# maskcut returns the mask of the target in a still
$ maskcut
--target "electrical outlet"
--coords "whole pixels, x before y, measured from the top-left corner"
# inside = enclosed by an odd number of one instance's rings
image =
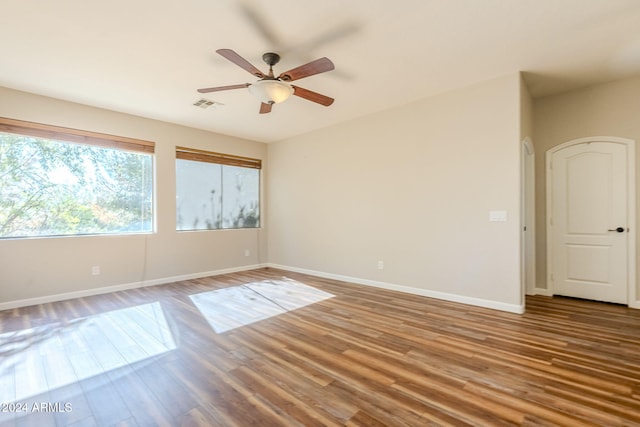
[[[91,274],[95,276],[101,274],[100,266],[92,266],[91,270]]]
[[[245,249],[244,253],[245,257],[249,257],[250,255],[250,251],[249,249]]]
[[[384,262],[382,261],[378,261],[377,265],[378,269],[382,270],[383,268],[384,270]]]

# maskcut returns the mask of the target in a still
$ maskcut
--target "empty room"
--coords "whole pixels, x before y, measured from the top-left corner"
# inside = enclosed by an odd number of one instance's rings
[[[637,225],[640,152],[640,2],[633,0],[436,0],[291,2],[256,0],[164,2],[114,0],[110,2],[0,0],[0,348],[0,427],[39,426],[640,426],[640,299]]]

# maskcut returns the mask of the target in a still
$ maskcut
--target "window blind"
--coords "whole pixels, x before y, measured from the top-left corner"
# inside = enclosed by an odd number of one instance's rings
[[[90,145],[99,146],[105,148],[113,148],[136,152],[149,153],[153,154],[155,150],[155,142],[124,137],[87,131],[38,123],[0,117],[0,131],[4,132],[54,140]]]
[[[176,149],[176,159],[188,160],[227,165],[238,166],[257,169],[261,169],[262,161],[258,159],[214,152],[177,146]]]

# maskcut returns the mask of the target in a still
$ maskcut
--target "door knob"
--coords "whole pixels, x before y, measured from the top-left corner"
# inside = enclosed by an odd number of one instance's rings
[[[618,227],[615,229],[610,229],[607,231],[615,231],[619,233],[620,233],[624,232],[624,228],[622,227]]]

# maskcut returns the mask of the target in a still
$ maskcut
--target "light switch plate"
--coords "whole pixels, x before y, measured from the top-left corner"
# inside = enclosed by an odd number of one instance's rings
[[[507,211],[501,210],[491,210],[493,211],[489,211],[489,221],[494,222],[503,222],[507,221]]]

